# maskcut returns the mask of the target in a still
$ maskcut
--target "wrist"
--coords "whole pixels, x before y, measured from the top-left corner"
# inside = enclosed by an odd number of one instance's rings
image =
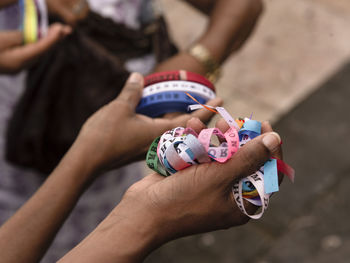
[[[87,186],[89,185],[98,169],[99,162],[94,154],[88,149],[86,144],[80,143],[77,140],[71,147],[62,159],[61,161],[54,171],[53,174],[57,173],[62,174],[60,173],[68,174],[71,179],[74,180],[76,185]]]
[[[85,239],[62,259],[62,262],[103,262],[107,263],[112,262],[141,262],[155,249],[165,242],[160,234],[163,231],[159,231],[162,225],[159,219],[141,206],[122,201],[100,225]]]

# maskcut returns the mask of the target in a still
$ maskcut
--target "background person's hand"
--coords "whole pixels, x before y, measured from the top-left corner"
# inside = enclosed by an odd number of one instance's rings
[[[49,27],[48,34],[44,38],[40,39],[35,43],[23,45],[23,37],[22,32],[18,31],[6,31],[0,32],[0,73],[15,73],[19,71],[27,66],[33,61],[46,51],[48,50],[55,44],[66,36],[71,33],[71,27],[58,24],[54,24]]]
[[[213,115],[213,113],[205,109],[194,112],[190,114],[182,114],[173,118],[151,118],[140,114],[136,114],[135,110],[142,96],[143,82],[143,76],[138,73],[132,73],[126,84],[118,97],[107,105],[102,108],[88,119],[84,125],[73,147],[81,147],[87,155],[91,155],[94,159],[92,162],[98,167],[109,165],[113,167],[119,167],[136,160],[144,158],[147,151],[153,140],[164,132],[178,126],[184,126],[189,119],[193,117],[197,117],[203,121],[208,121]],[[220,97],[208,102],[209,105],[216,106],[220,105],[222,101]]]
[[[121,202],[99,226],[79,245],[63,258],[62,262],[83,262],[88,259],[92,262],[97,262],[102,259],[106,262],[141,262],[151,251],[170,240],[189,235],[237,226],[248,222],[249,218],[241,212],[237,206],[232,194],[232,187],[234,183],[243,178],[252,174],[272,156],[280,155],[280,138],[278,134],[270,132],[271,128],[268,123],[263,123],[263,130],[264,134],[254,139],[238,150],[236,154],[227,162],[223,164],[215,162],[192,166],[169,177],[164,177],[155,173],[146,177],[129,188]],[[197,119],[191,119],[187,124],[198,132],[205,126]],[[250,204],[246,204],[250,213],[254,212],[257,208]],[[226,125],[219,121],[217,125],[220,129],[226,130]]]

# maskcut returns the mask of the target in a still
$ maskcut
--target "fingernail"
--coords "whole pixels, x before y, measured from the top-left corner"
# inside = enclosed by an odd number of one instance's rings
[[[143,77],[140,73],[135,72],[131,74],[128,79],[127,82],[130,83],[136,84],[143,85],[144,78]]]
[[[280,136],[276,133],[274,132],[270,132],[265,135],[262,140],[263,144],[272,152],[274,151],[279,147],[281,140]]]

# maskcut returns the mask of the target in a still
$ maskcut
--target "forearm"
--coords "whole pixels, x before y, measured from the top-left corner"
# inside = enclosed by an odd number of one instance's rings
[[[61,226],[67,217],[88,184],[93,167],[85,163],[81,153],[73,147],[55,170],[29,201],[26,202],[15,215],[6,222],[0,229],[0,243],[1,259],[5,262],[38,262],[44,254]]]
[[[143,261],[149,253],[166,241],[163,235],[164,222],[162,222],[148,211],[143,204],[125,203],[122,201],[112,212],[98,227],[77,246],[66,255],[58,262],[63,263],[72,262],[76,263],[85,262],[97,263],[101,262],[108,263],[112,263],[116,262],[121,263],[138,263]]]
[[[262,10],[262,4],[261,0],[220,0],[216,1],[210,0],[192,0],[187,1],[203,10],[205,9],[210,10],[210,21],[206,30],[197,42],[207,48],[215,61],[221,63],[233,52],[239,49],[249,36],[253,29]],[[186,52],[180,52],[179,54],[158,65],[155,71],[159,71],[183,69],[199,73],[200,74],[206,74],[206,69],[202,64]]]
[[[262,11],[263,7],[261,0],[218,0],[210,16],[210,22],[207,30],[200,40],[212,53],[212,54],[219,62],[223,62],[229,54],[239,49],[251,33]]]

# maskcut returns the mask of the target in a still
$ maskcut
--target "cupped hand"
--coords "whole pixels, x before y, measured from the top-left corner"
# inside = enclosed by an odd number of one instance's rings
[[[51,47],[72,32],[70,26],[65,26],[57,23],[50,26],[48,32],[47,36],[38,40],[37,42],[25,45],[22,45],[23,41],[23,37],[22,32],[16,31],[0,32],[0,73],[15,73],[21,70],[27,66],[42,54],[51,48]]]
[[[164,231],[165,240],[173,239],[181,236],[227,228],[247,223],[249,218],[240,211],[235,202],[232,195],[232,187],[235,182],[254,173],[271,157],[281,157],[280,138],[278,134],[272,131],[271,126],[267,123],[263,123],[263,134],[249,142],[243,147],[227,162],[223,164],[215,162],[192,166],[169,177],[163,177],[155,173],[133,185],[126,194],[122,202],[121,207],[137,207],[145,207],[147,211],[151,211],[150,215]],[[204,127],[198,120],[192,119],[189,126],[198,131]],[[216,126],[225,132],[228,126],[220,120]],[[253,212],[258,208],[248,203],[246,205],[249,212]],[[118,206],[115,213],[120,213]]]
[[[91,160],[98,168],[105,167],[109,168],[114,167],[119,167],[136,160],[144,158],[149,146],[155,138],[164,132],[178,126],[184,126],[188,120],[193,117],[197,117],[206,123],[214,114],[204,109],[188,114],[182,114],[173,118],[151,118],[140,114],[136,114],[135,110],[142,96],[143,82],[143,76],[137,73],[132,73],[126,84],[118,97],[107,105],[102,108],[88,119],[84,125],[76,141],[74,146],[78,146],[89,156]],[[222,101],[220,97],[208,102],[209,105],[216,106],[220,105]]]

